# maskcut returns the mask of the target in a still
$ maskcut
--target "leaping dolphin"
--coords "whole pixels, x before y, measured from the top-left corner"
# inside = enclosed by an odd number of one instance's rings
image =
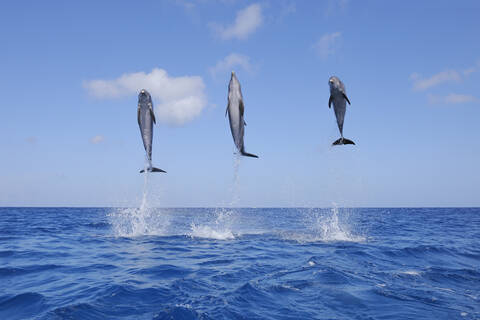
[[[226,116],[228,112],[231,131],[235,145],[241,155],[251,157],[258,158],[257,155],[245,152],[244,139],[244,127],[246,124],[244,120],[244,106],[240,83],[239,82],[233,70],[232,72],[228,90],[228,103],[225,115]]]
[[[139,94],[138,99],[137,119],[139,126],[144,147],[147,154],[148,162],[148,167],[145,169],[149,172],[167,172],[163,170],[156,168],[152,166],[152,150],[153,128],[153,124],[156,123],[151,96],[145,89],[142,89]],[[140,173],[142,173],[146,170],[141,170]]]
[[[342,81],[336,76],[333,76],[329,78],[330,96],[328,104],[330,109],[333,101],[335,115],[336,117],[337,123],[341,136],[342,137],[334,141],[332,145],[340,145],[351,144],[355,145],[356,144],[352,141],[343,137],[343,128],[344,118],[346,110],[346,101],[350,106],[350,102],[346,94],[345,87]]]

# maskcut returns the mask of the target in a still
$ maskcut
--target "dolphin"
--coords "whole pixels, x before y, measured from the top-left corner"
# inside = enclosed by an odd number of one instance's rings
[[[144,88],[139,92],[138,101],[137,118],[144,147],[147,154],[148,162],[148,167],[145,169],[149,172],[167,172],[163,170],[156,168],[152,166],[152,150],[153,128],[153,124],[156,123],[151,96]],[[146,170],[141,170],[140,173],[142,173]]]
[[[231,131],[235,145],[241,155],[251,157],[258,158],[257,155],[245,152],[244,139],[244,127],[246,124],[244,120],[244,106],[240,83],[239,82],[233,70],[232,71],[228,89],[228,103],[225,115],[226,117],[228,112]]]
[[[332,145],[340,145],[351,144],[355,145],[356,144],[352,141],[343,137],[343,128],[344,118],[346,110],[346,101],[350,106],[350,102],[346,94],[345,87],[342,81],[336,76],[332,76],[329,80],[330,92],[330,96],[328,104],[330,109],[332,102],[334,106],[334,110],[338,126],[341,136],[342,137],[334,141]]]

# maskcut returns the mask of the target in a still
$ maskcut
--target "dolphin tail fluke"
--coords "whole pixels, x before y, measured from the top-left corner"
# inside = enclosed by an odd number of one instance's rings
[[[258,158],[258,156],[254,154],[249,153],[244,151],[241,151],[241,155],[249,157]]]
[[[334,143],[333,141],[332,146],[339,145],[345,145],[350,144],[355,145],[355,143],[351,140],[344,138],[341,138],[337,139]]]
[[[147,171],[150,172],[160,172],[165,173],[167,172],[163,170],[155,167],[150,167],[152,168],[148,168]],[[144,173],[146,171],[142,169],[140,172],[140,173]]]

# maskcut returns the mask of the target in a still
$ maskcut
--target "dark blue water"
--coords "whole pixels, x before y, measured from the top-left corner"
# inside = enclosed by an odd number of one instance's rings
[[[480,209],[168,209],[15,208],[0,208],[0,319],[480,319]]]

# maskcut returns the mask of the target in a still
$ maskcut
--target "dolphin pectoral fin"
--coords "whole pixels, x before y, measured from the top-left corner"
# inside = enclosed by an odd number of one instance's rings
[[[154,112],[152,108],[150,108],[150,113],[154,124],[156,124],[156,121]]]
[[[350,144],[355,145],[355,143],[351,140],[344,138],[340,138],[338,139],[332,143],[332,146],[339,145],[345,145]]]
[[[244,112],[244,107],[243,100],[240,100],[239,108],[240,112],[240,114],[243,118]]]
[[[247,126],[247,124],[244,119],[244,125]]]
[[[331,104],[333,101],[333,97],[334,96],[330,95],[328,104],[329,108],[331,108]]]
[[[225,112],[225,117],[227,117],[228,111],[228,104]]]
[[[351,104],[348,98],[345,93],[343,93],[343,97],[345,98],[349,105],[351,105]]]
[[[154,124],[156,124],[155,114],[154,113],[153,106],[151,102],[149,102],[148,105],[150,113],[152,119]]]

